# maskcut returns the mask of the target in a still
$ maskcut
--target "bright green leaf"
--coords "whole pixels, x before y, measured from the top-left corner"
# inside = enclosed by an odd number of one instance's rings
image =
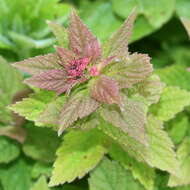
[[[183,89],[190,90],[189,79],[190,81],[190,72],[187,71],[187,67],[184,65],[180,64],[174,64],[170,66],[165,67],[161,69],[157,69],[156,72],[160,77],[163,82],[170,86],[177,86]]]
[[[103,145],[104,140],[105,141],[104,137],[101,133],[101,132],[96,129],[91,129],[93,130],[83,131],[72,131],[67,134],[64,136],[64,140],[62,144],[57,151],[57,158],[54,164],[54,167],[52,176],[50,182],[50,186],[53,186],[65,183],[66,182],[71,182],[75,179],[77,178],[81,178],[96,166],[102,158],[105,153],[106,153],[106,149]]]
[[[163,127],[163,123],[156,118],[152,117],[154,116],[149,116],[146,126],[147,135],[149,140],[149,145],[147,148],[147,155],[148,155],[146,159],[148,163],[152,166],[160,169],[166,171],[175,175],[177,175],[179,170],[179,165],[176,158],[176,154],[174,151],[174,146],[166,131],[164,131]]]
[[[39,179],[30,190],[50,190],[47,183],[46,178],[43,176],[39,178]]]
[[[139,162],[133,158],[129,156],[127,152],[122,149],[118,144],[114,143],[113,143],[109,150],[109,153],[111,157],[115,160],[119,161],[122,166],[132,172],[134,178],[139,180],[144,187],[148,190],[152,190],[154,186],[155,173],[153,168],[150,167],[146,164],[142,162]]]
[[[178,148],[177,153],[177,159],[178,159],[180,164],[180,168],[179,173],[177,177],[172,175],[171,176],[168,183],[169,186],[174,186],[185,185],[190,184],[189,172],[190,170],[190,156],[189,158],[190,152],[190,139],[188,138],[186,138]]]
[[[41,91],[40,91],[31,95],[30,96],[29,98],[25,98],[21,101],[19,101],[9,107],[11,110],[19,114],[19,115],[24,117],[28,120],[34,121],[36,125],[41,126],[43,126],[43,124],[39,122],[38,121],[40,114],[44,112],[49,102],[53,99],[55,95],[53,92],[43,90]]]
[[[175,117],[176,114],[182,111],[186,106],[190,105],[190,92],[187,91],[179,88],[180,87],[174,87],[170,86],[165,88],[164,88],[163,92],[161,95],[160,102],[159,100],[158,104],[153,105],[152,109],[152,113],[160,120],[165,121],[169,120]]]

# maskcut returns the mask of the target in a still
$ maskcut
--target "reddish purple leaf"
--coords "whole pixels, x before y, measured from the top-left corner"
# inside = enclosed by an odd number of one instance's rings
[[[56,54],[51,53],[43,56],[37,56],[32,58],[26,59],[22,61],[14,63],[13,66],[14,66],[23,71],[33,75],[35,74],[39,74],[46,71],[54,69],[60,69],[63,67],[59,64],[61,63],[59,56]]]
[[[93,60],[97,59],[100,55],[101,57],[101,49],[98,41],[95,36],[91,33],[87,27],[81,20],[75,12],[72,12],[70,20],[70,24],[68,32],[69,32],[70,47],[76,54],[81,56],[84,57],[89,57]]]
[[[120,96],[118,83],[113,79],[109,77],[102,75],[93,85],[93,86],[91,90],[91,96],[95,99],[100,102],[111,104],[116,103],[116,104],[120,104],[121,102],[121,96]]]
[[[28,84],[30,84],[43,89],[56,91],[59,94],[68,90],[72,87],[73,83],[74,82],[68,82],[67,78],[67,74],[65,70],[52,70],[45,72],[38,75],[34,75],[34,76],[24,81]]]
[[[63,65],[64,67],[64,65],[69,63],[69,62],[78,58],[78,56],[77,56],[71,51],[67,49],[57,46],[56,47],[57,52],[60,57],[61,61],[61,65]]]
[[[61,135],[64,130],[72,124],[79,118],[83,118],[83,117],[87,116],[93,112],[99,107],[99,103],[97,101],[90,97],[86,94],[82,92],[78,92],[80,93],[70,98],[69,100],[64,106],[61,112],[60,117],[59,126],[59,130],[58,134]]]

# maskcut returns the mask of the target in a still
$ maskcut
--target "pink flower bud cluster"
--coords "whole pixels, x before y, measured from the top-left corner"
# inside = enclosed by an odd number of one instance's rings
[[[90,59],[89,61],[89,58],[83,58],[76,60],[72,60],[66,67],[69,77],[73,79],[79,79],[84,75],[84,71],[89,63]]]

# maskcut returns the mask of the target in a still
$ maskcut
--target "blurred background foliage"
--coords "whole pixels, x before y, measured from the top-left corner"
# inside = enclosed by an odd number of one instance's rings
[[[190,73],[186,71],[190,64],[190,45],[188,36],[181,22],[180,18],[185,18],[190,19],[190,0],[60,0],[0,0],[0,55],[10,62],[21,60],[29,57],[54,51],[53,46],[55,40],[46,22],[48,20],[54,20],[66,26],[68,25],[68,16],[72,8],[76,9],[81,17],[91,30],[96,34],[100,41],[105,42],[108,38],[124,21],[131,12],[133,8],[137,8],[137,17],[132,37],[129,48],[131,52],[135,51],[149,54],[152,58],[152,62],[156,71],[164,82],[169,85],[178,86],[183,89],[190,90]],[[0,129],[0,149],[0,189],[9,190],[28,190],[36,179],[42,174],[46,176],[50,176],[52,159],[54,155],[54,151],[59,142],[54,132],[47,130],[46,140],[42,144],[39,140],[44,134],[40,128],[34,128],[33,123],[26,123],[25,129],[31,133],[30,134],[22,147],[12,138],[22,142],[23,140],[19,135],[24,133],[21,128],[16,128],[16,133],[13,125],[17,125],[14,121],[11,114],[6,108],[13,100],[16,92],[24,88],[21,82],[23,76],[19,72],[15,70],[2,58],[0,60]],[[185,136],[190,135],[189,123],[190,109],[188,108],[166,124],[166,128],[168,132],[175,144],[179,144]],[[81,181],[77,181],[72,184],[53,189],[71,190],[87,190],[87,185],[86,178]],[[166,187],[167,174],[160,172],[157,177],[155,190],[160,190],[179,189]],[[43,178],[40,178],[37,185],[33,190],[49,190],[46,186]],[[49,153],[44,150],[49,146],[49,142],[53,142],[52,147],[51,157],[48,157]],[[190,186],[180,188],[180,190],[190,189]],[[37,137],[32,134],[38,134]]]

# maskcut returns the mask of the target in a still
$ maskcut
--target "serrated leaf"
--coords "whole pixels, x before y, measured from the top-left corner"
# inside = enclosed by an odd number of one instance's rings
[[[22,148],[24,153],[28,156],[36,160],[42,161],[47,163],[52,162],[55,160],[55,152],[57,148],[59,145],[60,141],[55,132],[49,129],[47,129],[36,127],[31,125],[27,127],[27,131],[28,135],[25,142],[24,143]],[[42,137],[46,137],[42,139]]]
[[[30,190],[50,190],[47,183],[46,178],[43,176],[41,176],[38,180],[33,186]]]
[[[19,159],[14,162],[10,164],[5,166],[5,165],[0,167],[0,178],[3,189],[10,190],[29,190],[32,184],[30,173],[31,173],[31,168],[33,166],[29,164],[26,160],[22,159]]]
[[[130,53],[128,51],[128,46],[129,40],[131,36],[132,31],[134,22],[136,17],[136,13],[133,9],[133,11],[129,16],[124,23],[117,32],[114,33],[111,38],[110,38],[105,46],[107,47],[107,46],[109,47],[106,54],[108,56],[118,56],[116,57],[124,56]]]
[[[92,60],[94,60],[98,58],[101,54],[101,50],[99,44],[99,43],[96,38],[89,30],[86,26],[81,20],[76,13],[76,12],[73,11],[71,14],[70,21],[70,25],[68,30],[69,34],[69,45],[70,47],[76,54],[81,55],[84,57],[91,57]]]
[[[27,84],[32,85],[39,88],[47,90],[56,91],[57,94],[60,94],[68,90],[72,85],[71,83],[68,83],[67,74],[66,70],[61,69],[63,70],[54,69],[46,72],[40,73],[42,74],[35,75],[30,78],[25,80],[26,85]]]
[[[60,64],[64,66],[70,62],[72,60],[74,60],[78,58],[78,56],[74,54],[74,52],[68,49],[62,47],[56,46],[56,48],[57,52],[60,57],[61,61]]]
[[[43,56],[37,56],[32,58],[26,59],[22,61],[14,63],[13,66],[14,66],[19,69],[23,71],[33,75],[42,73],[49,70],[56,69],[60,69],[62,68],[60,64],[59,65],[60,60],[59,56],[56,54],[51,53]]]
[[[48,103],[53,99],[55,95],[53,92],[43,91],[39,91],[39,92],[32,94],[31,94],[29,98],[25,98],[21,101],[19,101],[12,105],[8,108],[15,112],[21,116],[25,117],[28,120],[34,121],[36,125],[43,126],[43,124],[39,122],[38,123],[38,119],[41,113],[45,110]]]
[[[96,166],[106,152],[107,151],[105,147],[103,145],[104,140],[105,142],[105,138],[101,132],[100,132],[96,129],[91,129],[93,130],[85,131],[71,131],[64,136],[64,140],[62,144],[57,151],[57,158],[54,164],[54,167],[52,176],[50,182],[50,186],[53,186],[65,183],[66,182],[71,182],[75,179],[77,178],[81,178]]]
[[[165,121],[169,120],[175,117],[176,114],[182,111],[186,106],[190,105],[190,92],[187,91],[179,88],[180,87],[175,87],[169,86],[165,88],[164,88],[163,92],[161,95],[160,102],[159,100],[158,104],[153,105],[151,112],[160,120]]]
[[[136,100],[131,99],[127,99],[125,98],[123,102],[124,106],[123,104],[122,110],[119,109],[119,107],[113,106],[106,106],[101,109],[100,114],[103,119],[118,128],[125,133],[126,133],[137,141],[143,144],[147,144],[145,132],[144,127],[146,121],[146,117],[147,107],[144,103]]]
[[[189,79],[190,81],[190,72],[187,71],[187,66],[186,66],[182,64],[174,64],[170,66],[169,66],[159,69],[156,70],[156,72],[160,77],[161,81],[162,81],[168,85],[173,86],[177,86],[181,88],[186,90],[190,90]]]
[[[140,190],[144,190],[144,189],[132,176],[130,172],[126,170],[116,162],[115,161],[111,161],[106,158],[104,158],[104,160],[99,164],[97,168],[91,172],[90,177],[88,181],[89,181],[90,190],[101,190],[105,189],[106,190],[110,189],[115,190]]]
[[[141,162],[143,161],[145,162],[148,155],[147,156],[147,151],[145,146],[137,141],[133,138],[131,137],[127,134],[122,131],[117,127],[113,126],[112,124],[107,122],[101,118],[100,119],[100,123],[98,127],[104,133],[108,136],[110,137],[120,145],[123,149],[129,153],[129,155]]]
[[[179,173],[177,177],[173,175],[170,176],[169,180],[168,185],[172,187],[174,186],[178,186],[190,184],[189,172],[190,170],[190,156],[189,158],[190,152],[190,140],[189,138],[185,138],[178,148],[177,153],[177,159],[178,159],[180,164],[180,168]]]
[[[49,103],[47,105],[43,112],[40,113],[38,118],[36,122],[43,123],[43,125],[50,126],[57,129],[58,128],[57,124],[58,126],[59,117],[64,104],[65,104],[66,98],[66,96],[60,96],[58,97]]]
[[[116,80],[119,84],[120,88],[131,88],[133,85],[142,81],[150,75],[153,69],[152,70],[152,66],[150,63],[150,58],[148,55],[144,54],[139,54],[135,53],[128,56],[124,59],[119,59],[117,63],[117,61],[109,64],[105,67],[104,71],[103,71],[105,75],[109,76]]]
[[[67,30],[60,24],[56,22],[50,21],[47,22],[49,26],[53,32],[57,40],[58,44],[62,47],[68,47],[68,37]]]
[[[35,179],[39,178],[41,175],[48,177],[52,176],[51,175],[52,169],[52,164],[45,163],[41,162],[36,162],[33,167],[31,173],[31,177]]]
[[[97,101],[90,97],[86,91],[80,91],[80,92],[70,98],[67,103],[63,106],[60,116],[59,123],[59,129],[58,134],[61,135],[63,131],[79,118],[81,119],[82,118],[87,116],[93,112],[99,107],[99,103]]]
[[[0,163],[6,163],[6,164],[14,160],[18,157],[20,153],[20,149],[19,149],[18,145],[17,145],[9,139],[8,139],[4,137],[0,137]]]
[[[119,87],[117,81],[116,81],[109,77],[102,75],[95,81],[91,88],[91,96],[98,101],[101,102],[109,104],[117,103],[115,104],[121,104],[121,97],[119,91]]]
[[[174,146],[166,131],[164,131],[163,127],[163,123],[156,118],[152,117],[154,116],[149,116],[147,121],[146,128],[148,139],[149,145],[147,148],[147,157],[146,159],[149,164],[153,167],[155,167],[173,174],[178,176],[179,169],[179,165],[176,158],[176,154],[174,151]]]
[[[152,190],[154,186],[155,173],[153,168],[150,167],[146,164],[142,162],[139,162],[133,158],[129,156],[127,152],[122,149],[118,144],[114,143],[110,146],[109,151],[109,155],[115,160],[119,161],[122,166],[127,169],[131,171],[134,178],[139,180],[140,181],[143,186],[144,184],[145,189],[150,190]]]

